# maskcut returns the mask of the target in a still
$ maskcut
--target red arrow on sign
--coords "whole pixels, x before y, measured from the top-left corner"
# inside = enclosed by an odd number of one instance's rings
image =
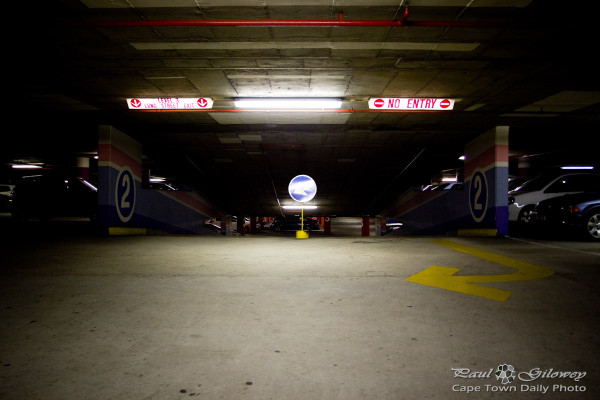
[[[197,102],[198,106],[202,108],[204,108],[208,106],[208,102],[207,100],[203,98],[199,98]]]
[[[447,99],[445,99],[441,101],[440,106],[440,107],[444,108],[448,108],[451,104],[451,102]]]
[[[138,99],[132,99],[130,103],[131,103],[131,106],[135,108],[139,108],[141,105],[142,104],[140,100]]]
[[[384,106],[385,103],[383,99],[376,99],[373,104],[374,104],[374,106],[379,108]]]

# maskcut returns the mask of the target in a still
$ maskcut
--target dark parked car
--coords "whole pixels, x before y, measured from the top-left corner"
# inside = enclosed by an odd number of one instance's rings
[[[589,240],[600,241],[600,193],[597,192],[593,193],[583,193],[566,195],[542,201],[538,203],[532,215],[533,221],[541,226],[550,228],[561,231],[568,232]]]
[[[53,175],[35,175],[23,177],[17,182],[13,191],[12,214],[15,219],[25,221],[32,219],[47,220],[54,217],[83,217],[95,220],[97,213],[98,196],[96,187],[87,181],[80,178],[65,178]]]
[[[541,201],[569,194],[588,192],[596,192],[600,191],[600,174],[577,172],[563,173],[536,176],[525,182],[514,190],[508,192],[508,203],[509,223],[515,223],[526,224],[531,222],[531,213],[534,209],[537,203]]]
[[[301,220],[300,216],[286,216],[284,217],[276,217],[271,224],[270,228],[275,231],[281,231],[292,230],[297,231],[301,230]],[[307,231],[311,231],[320,229],[320,225],[317,219],[310,217],[305,217],[303,224],[303,230]]]
[[[12,191],[14,187],[14,185],[2,184],[0,184],[0,211],[10,211],[12,200]]]

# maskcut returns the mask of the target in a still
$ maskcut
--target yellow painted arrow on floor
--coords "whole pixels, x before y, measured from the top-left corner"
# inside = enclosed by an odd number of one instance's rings
[[[463,245],[447,240],[436,240],[435,243],[451,249],[481,258],[517,270],[513,273],[494,275],[483,275],[459,276],[455,275],[461,269],[439,266],[433,266],[408,278],[408,281],[490,299],[498,301],[506,301],[511,296],[511,291],[476,285],[480,283],[511,282],[535,280],[545,278],[553,275],[554,271],[548,268],[529,263],[523,261]]]

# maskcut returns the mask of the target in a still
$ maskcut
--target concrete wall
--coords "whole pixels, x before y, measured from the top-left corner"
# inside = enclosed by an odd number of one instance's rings
[[[464,170],[465,182],[463,189],[455,190],[428,191],[410,190],[404,194],[382,214],[387,217],[403,223],[403,227],[395,233],[400,234],[437,234],[456,232],[468,234],[477,232],[494,235],[506,235],[508,231],[508,206],[507,202],[508,182],[508,127],[499,126],[483,134],[465,146],[466,157]]]
[[[140,143],[111,126],[101,126],[99,133],[99,154],[98,171],[99,181],[98,200],[99,204],[98,223],[101,232],[111,234],[136,233],[145,233],[157,231],[172,233],[212,234],[214,233],[203,225],[205,220],[218,217],[220,213],[210,205],[196,191],[167,191],[142,188],[142,151]]]

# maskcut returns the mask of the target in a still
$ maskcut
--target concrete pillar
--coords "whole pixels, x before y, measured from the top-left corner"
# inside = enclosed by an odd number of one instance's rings
[[[387,225],[386,223],[387,221],[385,217],[378,217],[377,219],[376,232],[376,236],[383,236],[385,233],[387,229]]]
[[[221,219],[221,233],[227,236],[231,236],[231,216],[223,216]]]
[[[237,221],[237,231],[241,234],[239,235],[245,236],[246,231],[245,230],[245,217],[243,216],[238,216]]]
[[[111,234],[123,234],[160,231],[176,233],[190,233],[213,234],[204,227],[204,220],[213,219],[223,212],[204,202],[198,191],[165,191],[148,189],[142,186],[144,174],[142,166],[142,147],[140,143],[112,126],[104,125],[99,127],[98,158],[98,225],[102,231]]]
[[[90,176],[90,161],[89,157],[78,157],[76,160],[76,171],[77,177],[81,178],[85,180],[89,180]]]
[[[528,159],[519,159],[517,162],[517,176],[519,177],[523,177],[527,176],[531,174],[531,161]]]
[[[500,236],[508,234],[508,170],[509,166],[508,153],[508,140],[509,126],[498,126],[465,145],[466,160],[465,165],[465,203],[469,206],[470,216],[470,226],[475,229],[486,230],[496,230],[496,234]]]
[[[99,181],[98,194],[99,209],[98,214],[98,225],[101,233],[111,233],[111,228],[139,228],[141,223],[137,215],[138,201],[138,196],[141,190],[142,162],[141,144],[113,127],[104,125],[99,127],[99,151],[98,174]]]
[[[256,234],[257,232],[257,217],[251,216],[250,218],[250,222],[249,233],[252,234]]]
[[[324,220],[323,224],[324,234],[327,235],[331,235],[331,218],[329,217],[325,217]]]
[[[368,217],[362,217],[361,236],[370,236],[370,217],[366,216]]]

